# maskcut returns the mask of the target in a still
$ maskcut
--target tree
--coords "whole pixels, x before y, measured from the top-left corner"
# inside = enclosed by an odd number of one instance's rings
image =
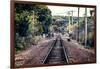
[[[26,4],[15,4],[15,29],[17,34],[18,32],[19,36],[22,36],[23,37],[28,35],[28,31],[30,22],[30,17],[32,14],[33,9],[32,5]]]
[[[51,12],[46,5],[42,5],[28,4],[20,4],[16,3],[15,6],[15,32],[16,30],[15,35],[16,35],[15,40],[16,44],[15,45],[16,50],[24,49],[25,48],[29,46],[30,46],[31,43],[35,44],[33,43],[33,39],[34,37],[34,41],[35,39],[36,41],[35,36],[43,34],[44,32],[47,33],[48,33],[50,24],[51,22],[51,18],[52,20],[51,16]]]
[[[47,8],[49,7],[43,7],[45,6],[38,8],[38,10],[37,14],[39,17],[37,19],[40,23],[42,25],[44,32],[43,33],[47,34],[49,31],[49,27],[51,23],[52,19],[51,21],[52,17],[51,19],[51,11]],[[41,10],[41,8],[42,8],[42,9]]]

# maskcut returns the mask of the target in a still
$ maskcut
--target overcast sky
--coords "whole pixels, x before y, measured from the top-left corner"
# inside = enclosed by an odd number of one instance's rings
[[[64,15],[62,16],[68,16],[68,13],[67,15],[68,11],[73,11],[73,16],[78,16],[78,8],[76,7],[70,7],[58,6],[48,6],[48,8],[52,11],[52,15],[62,15],[60,16]],[[85,8],[80,8],[80,12],[79,16],[83,16],[85,12]],[[90,15],[89,11],[94,8],[87,8],[87,15],[90,16]]]

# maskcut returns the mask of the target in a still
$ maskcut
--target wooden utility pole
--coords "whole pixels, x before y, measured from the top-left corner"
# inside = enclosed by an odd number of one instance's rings
[[[85,47],[87,47],[87,8],[85,8]]]
[[[72,15],[72,20],[71,18],[72,22],[71,24],[73,25],[73,12],[75,11],[71,10],[73,11],[70,11]]]
[[[69,29],[70,23],[70,11],[68,11],[69,22],[68,27],[68,35],[70,32],[70,27]]]
[[[78,6],[78,26],[76,35],[76,39],[79,43],[79,36],[80,38],[79,33],[79,17],[80,11],[79,13],[80,9]]]

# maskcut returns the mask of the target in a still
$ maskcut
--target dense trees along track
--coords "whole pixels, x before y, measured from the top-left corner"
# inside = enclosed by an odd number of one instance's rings
[[[62,39],[59,37],[58,36],[52,45],[50,49],[43,62],[43,64],[68,64],[68,56],[66,52],[65,53],[65,49],[62,42]]]

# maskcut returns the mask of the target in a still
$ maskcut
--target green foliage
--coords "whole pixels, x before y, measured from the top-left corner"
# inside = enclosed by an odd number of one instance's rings
[[[24,4],[16,3],[15,5],[15,9],[16,13],[22,13],[24,11],[33,12],[31,11],[35,8],[32,6],[36,6],[32,4]]]
[[[38,42],[41,38],[37,36],[39,36],[45,32],[46,33],[48,33],[49,29],[49,25],[51,24],[51,12],[46,5],[42,5],[28,4],[20,4],[16,3],[15,6],[15,29],[16,31],[15,36],[16,34],[15,41],[16,44],[15,45],[16,51],[19,51],[25,49],[30,46],[38,43]]]
[[[46,7],[42,6],[37,9],[38,10],[37,13],[38,18],[37,19],[42,26],[39,30],[39,32],[45,33],[45,34],[49,32],[49,26],[51,23],[51,11],[47,8],[49,7]],[[41,31],[40,32],[40,30],[41,30]]]
[[[66,29],[73,32],[71,34],[73,39],[73,36],[75,40],[76,38],[74,37],[77,37],[77,40],[84,45],[85,43],[85,22],[84,17],[79,17],[79,25],[78,23],[78,19],[76,23],[72,24],[67,26],[68,29]],[[93,47],[94,45],[94,22],[92,21],[94,21],[91,17],[87,17],[87,46],[89,47]],[[79,34],[78,35],[78,33],[79,33]]]
[[[90,18],[92,17],[87,17],[87,46],[92,47],[94,46],[94,24],[93,19]],[[85,23],[84,18],[82,19],[81,17],[79,26],[80,32],[78,33],[83,33],[81,32],[85,31]],[[85,38],[84,34],[80,36],[81,38],[79,39],[83,42],[81,43],[84,43],[84,38]]]
[[[92,31],[93,32],[89,32],[87,36],[88,36],[87,39],[87,44],[89,47],[93,47],[94,45],[94,32]]]
[[[29,24],[31,19],[30,18],[31,13],[27,10],[24,9],[23,11],[21,6],[23,5],[20,5],[20,7],[18,6],[16,7],[15,20],[15,25],[16,33],[18,33],[20,37],[21,36],[27,36],[28,32]],[[22,11],[18,12],[20,8],[20,10]],[[19,9],[16,8],[18,7]]]

